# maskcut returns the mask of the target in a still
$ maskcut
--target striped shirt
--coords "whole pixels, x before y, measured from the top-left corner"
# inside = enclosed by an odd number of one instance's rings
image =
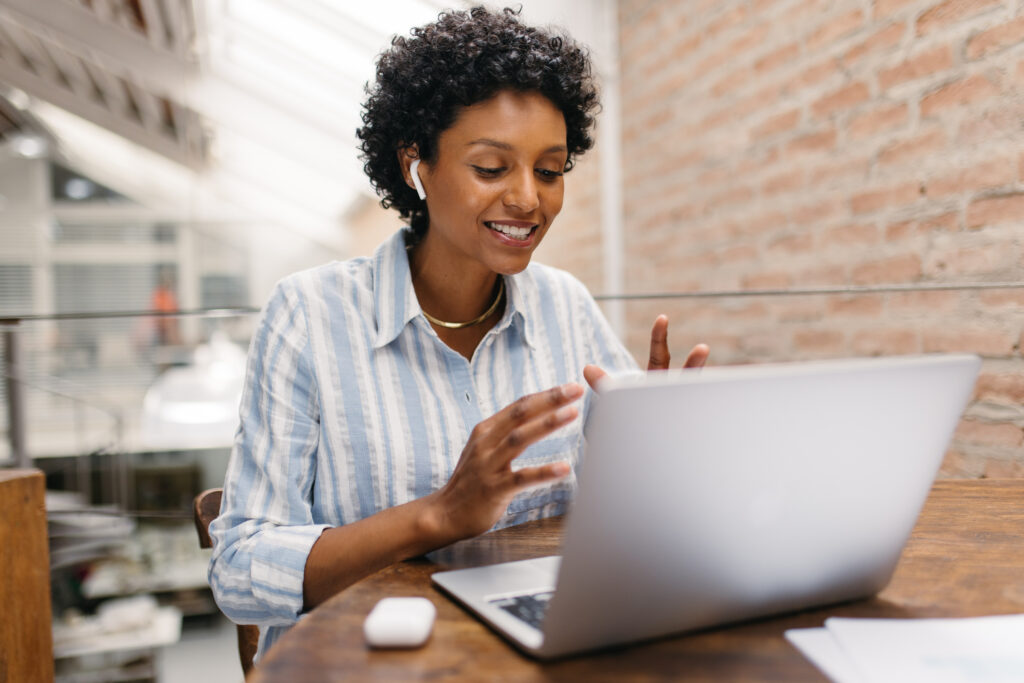
[[[346,524],[434,492],[447,482],[475,425],[524,395],[572,381],[583,382],[582,369],[589,362],[613,372],[636,370],[635,362],[616,337],[585,287],[566,272],[537,264],[505,279],[507,301],[502,319],[485,335],[470,361],[443,343],[423,316],[412,285],[402,230],[378,248],[373,257],[329,264],[293,275],[280,282],[266,305],[251,344],[237,433],[225,481],[221,514],[209,527],[214,547],[208,578],[219,606],[232,621],[261,625],[260,656],[299,617],[303,604],[303,572],[310,548],[326,528]],[[524,451],[513,467],[568,460],[574,469],[565,479],[520,493],[511,503],[496,528],[564,512],[576,482],[575,471],[582,448],[582,428],[590,398],[588,390],[579,418]]]

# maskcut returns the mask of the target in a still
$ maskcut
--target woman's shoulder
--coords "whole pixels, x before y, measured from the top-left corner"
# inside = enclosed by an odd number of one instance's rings
[[[531,286],[549,290],[560,291],[574,298],[579,298],[591,300],[592,296],[586,286],[575,276],[566,270],[534,261],[530,263],[526,270],[519,277],[523,278],[524,283]]]
[[[368,288],[372,279],[370,258],[358,257],[344,261],[332,261],[289,274],[277,282],[274,288],[274,295],[305,300],[336,296],[343,292]]]

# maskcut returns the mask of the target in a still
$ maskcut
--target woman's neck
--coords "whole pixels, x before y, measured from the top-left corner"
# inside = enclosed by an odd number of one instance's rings
[[[415,293],[422,309],[436,319],[454,323],[466,322],[475,319],[490,308],[499,292],[497,286],[499,275],[474,263],[465,267],[434,255],[422,243],[409,250],[410,272]],[[484,319],[477,323],[464,327],[453,329],[431,322],[433,328],[440,339],[448,346],[469,360],[488,331],[497,323],[504,311],[503,301]]]
[[[435,318],[455,323],[472,320],[487,310],[493,303],[498,290],[498,274],[488,269],[477,262],[453,263],[451,259],[433,251],[425,240],[410,250],[409,255],[411,279],[421,308]]]

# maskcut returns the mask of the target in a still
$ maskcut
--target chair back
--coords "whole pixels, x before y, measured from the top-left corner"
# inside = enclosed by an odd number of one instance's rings
[[[223,488],[214,488],[203,491],[195,497],[193,509],[196,529],[201,548],[212,548],[212,543],[209,533],[209,525],[219,514],[223,492]],[[258,627],[254,625],[236,625],[240,663],[246,677],[253,667],[253,659],[258,648],[259,632]]]

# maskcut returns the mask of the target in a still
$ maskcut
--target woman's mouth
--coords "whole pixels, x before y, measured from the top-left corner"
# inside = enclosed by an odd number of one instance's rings
[[[520,241],[527,241],[538,225],[532,224],[518,223],[514,224],[494,221],[488,221],[483,224],[490,229],[499,233],[513,240]]]

